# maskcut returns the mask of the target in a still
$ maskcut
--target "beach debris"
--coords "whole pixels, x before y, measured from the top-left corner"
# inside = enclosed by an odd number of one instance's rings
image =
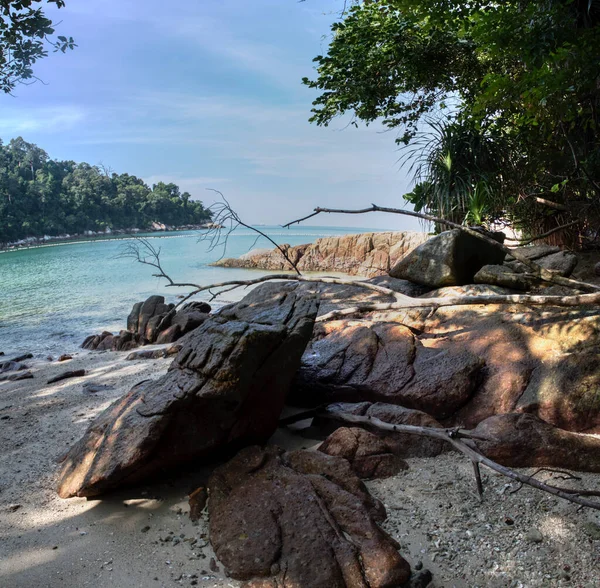
[[[27,369],[28,366],[24,364],[14,360],[8,360],[10,361],[0,362],[0,373],[3,373],[11,371],[18,371],[22,370]]]
[[[534,528],[530,528],[525,534],[524,538],[527,542],[534,543],[543,543],[543,535],[538,529]]]
[[[208,494],[206,488],[200,487],[189,495],[190,519],[194,522],[198,521],[201,517],[202,512],[206,506],[208,498]]]
[[[29,371],[20,371],[22,372],[12,373],[0,375],[0,382],[5,381],[19,381],[27,379],[31,379],[35,376]]]
[[[82,387],[84,392],[89,393],[96,393],[115,389],[113,385],[105,384],[100,384],[93,382],[85,382]]]
[[[48,380],[46,384],[51,384],[70,378],[81,377],[85,375],[86,373],[84,369],[77,370],[64,372]]]
[[[398,551],[399,544],[377,525],[387,518],[383,504],[371,496],[345,459],[311,451],[285,452],[274,445],[263,448],[252,446],[243,450],[226,464],[216,469],[209,479],[210,500],[209,505],[210,540],[216,555],[231,577],[238,580],[252,580],[261,585],[275,585],[283,587],[306,586],[313,588],[360,588],[404,585],[411,575],[410,566]]]
[[[144,350],[135,351],[127,355],[126,359],[131,361],[136,360],[159,359],[167,357],[178,353],[181,349],[182,345],[171,345],[171,346],[158,349]]]
[[[149,478],[167,469],[214,456],[220,451],[267,440],[276,429],[289,386],[311,334],[318,307],[317,298],[296,284],[276,284],[272,283],[254,290],[238,303],[225,308],[217,315],[212,316],[190,334],[166,374],[159,379],[141,382],[97,417],[83,436],[66,455],[61,469],[58,491],[61,497],[100,495],[108,490]]]
[[[16,362],[18,363],[28,359],[32,359],[34,355],[30,353],[26,353],[9,360],[11,362]]]

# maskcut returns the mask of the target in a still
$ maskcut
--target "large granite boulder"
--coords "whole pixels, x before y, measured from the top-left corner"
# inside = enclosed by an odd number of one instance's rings
[[[188,335],[167,373],[156,381],[143,381],[98,416],[83,436],[66,455],[60,472],[59,493],[61,497],[98,495],[111,489],[155,475],[164,469],[205,458],[213,458],[220,452],[231,451],[244,445],[265,442],[276,428],[289,386],[311,334],[318,304],[307,288],[292,284],[264,284],[240,302],[225,308]]]
[[[503,264],[505,253],[500,249],[457,228],[440,234],[430,239],[412,251],[398,262],[389,272],[392,277],[406,280],[434,288],[468,284],[473,282],[474,275],[485,265]],[[504,235],[494,233],[489,235],[501,241]]]
[[[374,322],[367,320],[339,320],[317,324],[311,343],[305,353],[290,396],[290,403],[302,406],[314,405],[338,401],[379,401],[424,411],[437,418],[444,418],[451,415],[467,402],[480,383],[484,361],[478,356],[463,348],[452,346],[434,349],[424,346],[409,328],[394,322]]]
[[[410,576],[410,566],[398,552],[398,544],[377,525],[385,519],[385,510],[380,502],[372,498],[344,459],[317,452],[301,451],[286,453],[275,447],[249,447],[214,472],[209,481],[210,498],[209,505],[210,539],[216,555],[232,578],[243,581],[246,588],[390,588],[404,585]]]
[[[509,413],[490,417],[479,424],[473,431],[475,436],[487,439],[487,441],[476,441],[477,446],[486,456],[503,465],[513,467],[566,467],[573,470],[593,472],[600,472],[600,436],[580,434],[563,430],[543,421],[531,414]]]

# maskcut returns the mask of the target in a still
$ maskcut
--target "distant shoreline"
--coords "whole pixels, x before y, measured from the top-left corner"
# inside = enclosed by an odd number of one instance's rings
[[[113,230],[109,232],[103,232],[87,231],[81,234],[35,237],[29,237],[18,241],[10,242],[0,243],[0,253],[45,247],[86,242],[113,240],[132,238],[142,234],[154,233],[158,235],[162,233],[201,230],[205,230],[215,228],[214,223],[205,223],[198,225],[187,225],[175,227],[153,228],[141,229],[136,228]]]

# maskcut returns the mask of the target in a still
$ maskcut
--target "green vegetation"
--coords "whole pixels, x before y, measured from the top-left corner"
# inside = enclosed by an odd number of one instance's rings
[[[35,236],[69,234],[109,229],[146,228],[154,221],[173,226],[210,222],[211,214],[199,201],[192,201],[189,192],[180,193],[178,186],[160,182],[150,188],[139,178],[126,174],[111,174],[89,164],[53,160],[40,148],[17,137],[4,146],[0,140],[0,243]]]
[[[26,83],[36,79],[33,73],[33,65],[40,59],[48,55],[47,47],[52,47],[55,52],[65,52],[73,49],[77,46],[72,37],[59,36],[52,38],[55,31],[53,22],[47,18],[41,8],[36,6],[44,3],[44,0],[1,0],[0,5],[0,89],[6,93],[10,93],[18,83]],[[64,0],[46,0],[46,4],[53,4],[58,8],[63,8],[65,4]]]
[[[348,112],[367,124],[376,120],[397,131],[406,158],[412,159],[418,185],[407,198],[419,208],[466,222],[490,222],[506,218],[529,232],[581,218],[583,232],[600,219],[600,141],[598,130],[600,107],[600,0],[546,0],[538,2],[511,0],[504,2],[436,0],[367,0],[355,3],[332,28],[333,33],[327,54],[316,58],[318,77],[303,83],[322,92],[314,103],[312,122],[327,126],[335,116]]]

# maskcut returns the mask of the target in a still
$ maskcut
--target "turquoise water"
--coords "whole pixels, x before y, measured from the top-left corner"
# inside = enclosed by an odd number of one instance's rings
[[[152,268],[120,256],[129,240],[109,239],[105,240],[60,244],[0,253],[0,349],[7,357],[29,351],[39,357],[75,351],[87,335],[107,330],[117,332],[125,327],[126,318],[133,304],[153,294],[163,294],[168,302],[177,302],[177,294],[185,294],[190,290],[165,287],[166,281],[152,277]],[[189,231],[148,235],[152,244],[161,250],[161,261],[166,271],[177,281],[205,284],[256,276],[258,271],[209,267],[210,263],[224,256],[222,247],[209,252],[207,242],[198,242],[199,232]],[[317,227],[300,227],[289,229],[278,227],[259,227],[277,242],[294,245],[311,242],[320,237],[366,232],[370,229]],[[248,229],[239,229],[230,235],[225,256],[236,257],[254,248],[272,248],[271,244]],[[217,306],[239,298],[234,292],[212,305]],[[209,299],[207,294],[195,299]]]

